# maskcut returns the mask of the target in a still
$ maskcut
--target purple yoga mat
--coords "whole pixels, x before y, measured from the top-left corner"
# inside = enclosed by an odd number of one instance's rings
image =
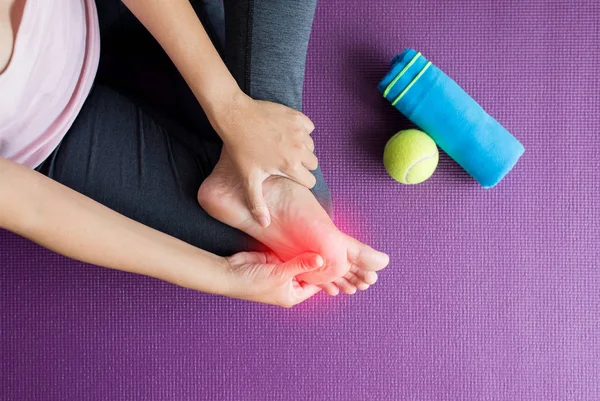
[[[0,400],[306,400],[600,400],[600,84],[600,5],[597,1],[357,0],[321,0],[310,47],[304,109],[318,128],[315,134],[318,154],[333,193],[340,227],[390,254],[393,262],[373,288],[353,297],[318,297],[290,311],[200,294],[150,279],[89,266],[64,259],[5,232],[0,235]],[[485,191],[445,155],[432,179],[419,186],[401,186],[387,176],[381,162],[384,142],[408,122],[377,93],[376,84],[387,70],[390,58],[407,46],[419,50],[467,90],[491,114],[521,141],[528,150],[515,168],[495,189]]]

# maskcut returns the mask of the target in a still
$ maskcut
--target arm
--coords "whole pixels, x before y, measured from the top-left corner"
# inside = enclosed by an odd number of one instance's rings
[[[309,170],[317,169],[318,161],[313,153],[315,145],[309,135],[314,129],[312,122],[303,114],[285,106],[269,102],[255,101],[243,93],[222,60],[188,0],[123,0],[123,2],[159,42],[176,66],[206,113],[212,125],[223,141],[242,179],[246,198],[250,210],[258,222],[265,227],[270,224],[270,216],[262,192],[262,182],[272,174],[289,178],[309,188],[315,186],[315,179]]]
[[[324,262],[320,256],[308,253],[284,264],[269,254],[253,253],[239,253],[228,258],[222,258],[129,219],[74,191],[28,168],[0,157],[0,228],[5,228],[63,255],[89,263],[153,277],[202,292],[213,293],[253,301],[289,307],[308,299],[320,290],[316,286],[297,283],[296,276],[321,267]]]
[[[225,294],[229,291],[226,277],[227,263],[225,259],[196,248],[186,243],[131,220],[72,190],[34,171],[0,157],[0,226],[14,232],[63,255],[89,263],[145,275],[204,292]]]
[[[214,126],[218,126],[220,118],[226,112],[232,102],[243,98],[243,94],[215,48],[195,12],[189,0],[123,0],[123,2],[157,40],[169,56],[184,78],[196,97]]]

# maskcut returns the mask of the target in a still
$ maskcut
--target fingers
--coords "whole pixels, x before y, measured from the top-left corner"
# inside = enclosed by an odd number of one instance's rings
[[[284,277],[289,278],[293,278],[299,275],[319,268],[323,266],[324,262],[323,258],[320,255],[312,253],[306,253],[295,258],[281,265],[279,269],[283,269],[284,273]]]
[[[316,170],[318,166],[318,159],[315,154],[309,151],[305,148],[302,152],[302,158],[300,161],[301,164],[296,164],[292,163],[288,164],[287,170],[283,171],[287,177],[299,184],[310,189],[316,185],[316,179],[310,170]]]
[[[305,140],[305,145],[312,154],[315,150],[315,146],[312,138],[313,137],[307,136]]]
[[[316,184],[316,180],[309,171],[316,170],[318,166],[318,159],[314,153],[315,146],[310,134],[314,129],[314,125],[310,119],[301,113],[296,113],[297,128],[293,133],[293,157],[289,157],[286,162],[281,171],[285,176],[310,189]]]
[[[305,301],[320,291],[322,291],[320,287],[312,284],[304,283],[300,283],[300,289],[298,290],[295,302],[297,304]]]
[[[268,227],[270,223],[270,216],[269,211],[262,193],[262,182],[261,177],[251,177],[244,185],[244,190],[249,210],[263,228]]]
[[[302,128],[309,134],[310,134],[314,131],[315,127],[313,123],[307,116],[300,112],[298,112],[297,115],[298,120]]]
[[[310,189],[316,185],[316,179],[314,175],[310,171],[303,167],[291,173],[287,173],[287,177],[299,184]]]
[[[303,166],[307,168],[309,170],[316,170],[318,166],[318,159],[317,157],[314,153],[306,151],[304,157],[302,161]]]

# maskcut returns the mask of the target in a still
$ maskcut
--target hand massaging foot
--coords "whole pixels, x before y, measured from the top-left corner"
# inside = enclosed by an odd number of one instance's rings
[[[198,202],[214,218],[244,232],[265,244],[283,260],[289,260],[304,252],[314,252],[319,254],[325,259],[325,264],[321,269],[299,276],[298,279],[314,284],[321,284],[328,293],[335,295],[338,291],[332,283],[346,293],[353,293],[358,289],[362,290],[366,289],[377,280],[377,271],[387,266],[389,258],[386,254],[379,252],[339,231],[310,191],[306,188],[286,178],[280,177],[271,177],[265,181],[263,192],[272,217],[272,223],[266,228],[261,227],[255,220],[247,208],[239,178],[225,150],[211,174],[203,183],[198,193]]]

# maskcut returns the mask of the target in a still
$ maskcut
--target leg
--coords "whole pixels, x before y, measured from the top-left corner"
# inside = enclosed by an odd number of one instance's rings
[[[307,51],[317,0],[290,1],[286,0],[225,0],[226,40],[225,60],[230,70],[243,90],[253,98],[276,102],[301,111],[302,107],[302,95]],[[332,216],[333,212],[330,193],[319,167],[314,173],[318,181],[312,191],[323,208]]]
[[[229,255],[243,250],[256,249],[256,243],[246,235],[235,229],[217,221],[200,208],[196,200],[197,189],[212,169],[220,152],[220,145],[203,140],[154,112],[151,117],[139,106],[111,89],[97,85],[91,93],[75,123],[54,153],[40,166],[39,171],[126,216],[206,250],[222,255]]]
[[[375,271],[387,266],[387,256],[377,252],[340,232],[309,190],[285,178],[273,177],[264,184],[264,193],[271,212],[272,224],[265,230],[256,223],[247,210],[236,174],[225,151],[219,161],[210,177],[204,181],[199,193],[199,201],[206,211],[216,218],[251,235],[264,243],[286,260],[308,251],[316,252],[325,257],[327,264],[321,271],[301,277],[312,283],[326,283],[339,277],[335,282],[338,286],[351,292],[354,285],[363,290],[376,279]],[[315,5],[314,1],[246,0],[226,3],[227,39],[226,55],[229,67],[243,89],[254,98],[279,102],[297,109],[301,108],[305,58]],[[315,192],[325,208],[331,207],[329,193],[324,185]],[[320,171],[316,177],[323,183]]]

